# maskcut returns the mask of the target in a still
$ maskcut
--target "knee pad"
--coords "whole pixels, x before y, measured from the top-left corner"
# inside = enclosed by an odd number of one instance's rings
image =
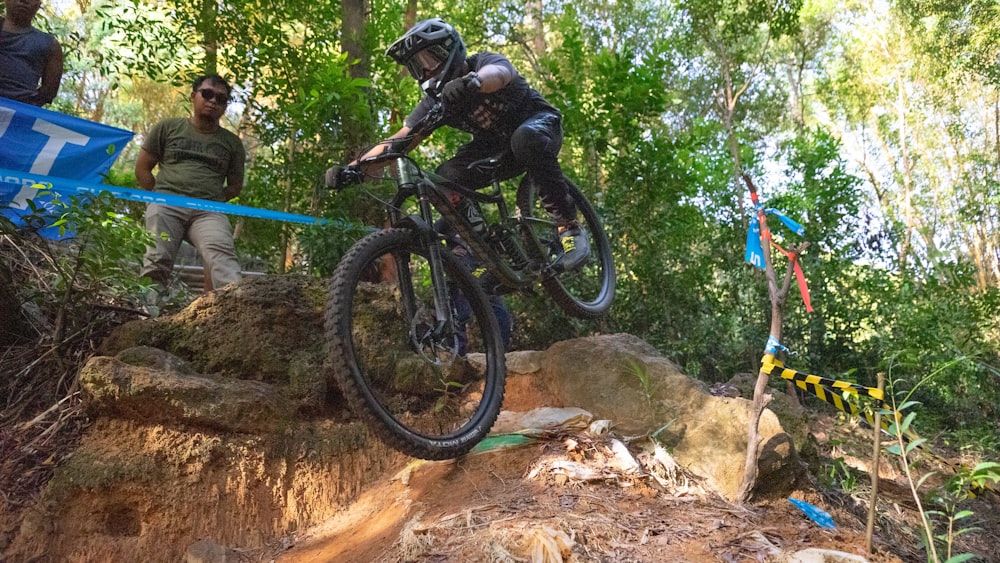
[[[535,160],[540,156],[555,158],[556,154],[551,150],[553,138],[545,131],[536,129],[529,126],[524,126],[517,129],[512,136],[510,141],[512,151],[516,159],[522,162],[531,162]]]

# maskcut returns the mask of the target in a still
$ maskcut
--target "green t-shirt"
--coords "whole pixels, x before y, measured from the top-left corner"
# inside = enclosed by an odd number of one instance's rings
[[[222,201],[226,178],[231,173],[242,171],[245,163],[245,150],[238,136],[221,127],[212,133],[202,133],[186,118],[174,118],[161,121],[152,127],[141,147],[158,158],[158,171],[156,178],[155,191],[209,200]]]

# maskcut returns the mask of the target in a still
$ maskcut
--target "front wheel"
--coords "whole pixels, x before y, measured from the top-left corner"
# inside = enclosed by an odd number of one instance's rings
[[[505,376],[504,347],[490,301],[461,262],[442,247],[441,257],[448,288],[438,294],[446,297],[440,309],[451,311],[448,315],[435,310],[428,248],[420,243],[420,235],[408,229],[387,229],[370,234],[354,245],[342,259],[332,278],[324,321],[328,353],[336,382],[353,410],[388,445],[413,457],[435,460],[457,457],[469,451],[486,436],[499,414],[504,394]]]
[[[579,213],[580,225],[588,238],[591,250],[590,260],[579,268],[572,271],[550,272],[542,281],[542,285],[553,300],[568,314],[582,318],[597,318],[605,314],[610,308],[614,297],[616,281],[614,262],[609,240],[598,215],[590,203],[576,185],[566,179],[568,193],[575,203]],[[562,250],[556,226],[542,205],[536,184],[527,181],[518,194],[518,203],[529,244],[545,263],[550,263]]]

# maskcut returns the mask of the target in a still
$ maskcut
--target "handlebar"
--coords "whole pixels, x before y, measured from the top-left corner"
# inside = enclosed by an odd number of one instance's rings
[[[342,166],[334,166],[327,170],[325,178],[325,185],[329,188],[339,191],[349,186],[363,182],[365,174],[362,170],[364,165],[375,164],[403,157],[411,141],[416,137],[424,134],[428,134],[440,126],[446,114],[445,106],[441,101],[437,101],[420,121],[412,127],[409,135],[389,141],[381,141],[375,144],[387,144],[386,148],[381,153],[362,159],[356,165]],[[367,154],[374,145],[366,151]]]
[[[340,166],[334,166],[327,170],[325,176],[325,184],[328,188],[340,191],[351,185],[360,183],[363,179],[363,175],[358,168],[351,166],[342,167]]]

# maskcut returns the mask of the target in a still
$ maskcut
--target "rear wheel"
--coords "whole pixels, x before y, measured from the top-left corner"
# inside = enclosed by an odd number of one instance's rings
[[[326,309],[325,330],[329,357],[338,386],[355,412],[390,446],[411,456],[426,459],[451,459],[467,452],[486,436],[501,410],[505,378],[504,350],[494,313],[488,299],[474,278],[450,252],[442,252],[443,267],[448,281],[447,300],[453,321],[442,323],[435,312],[427,249],[419,243],[420,235],[408,229],[388,229],[366,236],[349,250],[334,273]],[[459,321],[468,318],[464,331]]]
[[[610,243],[597,213],[578,187],[566,179],[567,189],[579,212],[579,224],[590,242],[591,258],[581,267],[571,271],[551,272],[541,283],[553,300],[568,314],[582,318],[597,318],[606,313],[613,302],[616,281],[614,263]],[[518,203],[532,250],[546,263],[551,263],[562,251],[556,224],[552,221],[542,205],[537,188],[533,182],[526,182],[518,194]]]

